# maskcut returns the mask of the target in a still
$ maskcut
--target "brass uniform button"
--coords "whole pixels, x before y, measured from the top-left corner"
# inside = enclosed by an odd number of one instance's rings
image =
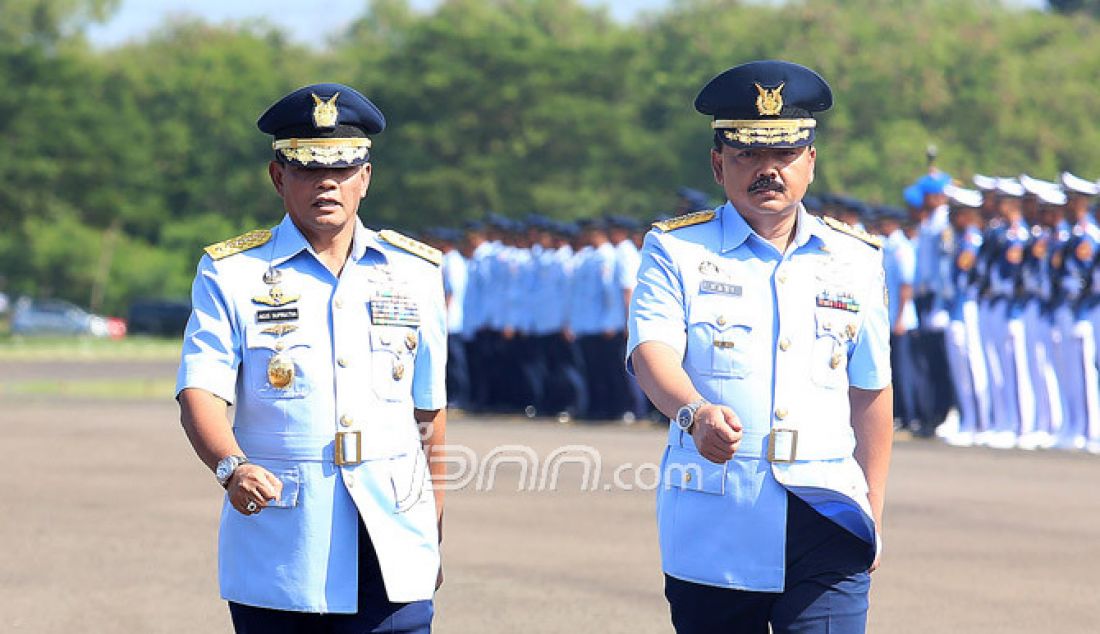
[[[341,426],[346,427],[350,427],[353,423],[353,419],[347,415],[342,415],[339,421]]]
[[[829,364],[830,368],[834,369],[838,368],[841,362],[841,354],[834,354],[831,358]]]
[[[393,379],[398,381],[402,379],[405,373],[405,365],[399,362],[395,362],[393,366],[392,373]]]
[[[417,335],[413,332],[408,332],[405,338],[405,342],[406,348],[410,351],[415,351],[418,345],[418,340]]]
[[[790,348],[791,344],[790,340],[784,337],[780,342],[779,346],[782,351],[786,351]]]
[[[342,368],[346,368],[348,365],[348,361],[343,357],[338,357],[337,362],[338,366]]]
[[[338,298],[334,301],[334,304],[337,309],[341,309],[343,307],[343,303],[342,299]]]
[[[788,278],[787,277],[786,273],[779,273],[777,276],[777,281],[782,284],[786,282]]]
[[[725,316],[723,315],[724,316],[719,316],[716,321],[717,325],[722,326],[726,325],[727,324],[727,320]]]
[[[690,483],[692,480],[692,476],[691,472],[688,472],[684,474],[684,480],[685,484]]]
[[[777,408],[774,413],[776,418],[779,420],[784,420],[787,416],[788,412],[786,408]]]

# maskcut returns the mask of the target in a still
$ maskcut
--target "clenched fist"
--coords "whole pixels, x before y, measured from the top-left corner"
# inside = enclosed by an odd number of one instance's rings
[[[705,404],[697,410],[691,433],[699,453],[709,461],[720,464],[732,459],[738,449],[742,436],[742,426],[736,414],[729,407],[711,404]]]
[[[250,515],[262,511],[269,502],[276,500],[281,496],[282,482],[268,470],[256,464],[248,463],[239,466],[233,473],[226,487],[230,502],[237,511],[245,515]],[[255,503],[254,510],[249,509],[249,502]]]

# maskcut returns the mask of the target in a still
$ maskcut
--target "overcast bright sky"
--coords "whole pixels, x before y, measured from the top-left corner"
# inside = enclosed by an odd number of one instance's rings
[[[329,0],[323,3],[298,0],[161,0],[154,2],[143,0],[123,0],[119,9],[109,22],[89,28],[88,35],[96,45],[111,46],[140,37],[172,16],[188,15],[201,17],[212,22],[252,20],[262,18],[288,31],[295,39],[303,41],[316,38],[318,33],[324,38],[339,31],[364,12],[367,0]],[[583,0],[587,4],[598,6],[609,6],[613,17],[628,21],[640,12],[663,8],[669,0]],[[429,11],[439,0],[411,0],[412,6]]]
[[[109,22],[89,28],[88,35],[96,45],[111,46],[140,37],[172,16],[188,15],[201,17],[210,22],[244,21],[262,18],[286,30],[298,41],[316,40],[321,33],[321,40],[338,32],[363,12],[368,0],[327,0],[323,2],[308,2],[301,0],[160,0],[153,2],[146,0],[123,0],[119,9]],[[627,21],[644,12],[658,10],[666,6],[670,0],[582,0],[587,4],[595,6],[608,6],[613,16],[620,20]],[[439,0],[411,0],[411,5],[427,11],[437,4]],[[1012,4],[1034,7],[1045,6],[1045,0],[1008,0]]]

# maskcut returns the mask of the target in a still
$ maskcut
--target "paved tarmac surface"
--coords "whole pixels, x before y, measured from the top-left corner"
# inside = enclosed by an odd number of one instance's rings
[[[0,479],[4,484],[0,498],[0,632],[66,633],[77,632],[230,632],[226,609],[217,596],[214,556],[220,490],[186,444],[172,401],[115,401],[103,399],[17,398],[0,391]],[[587,426],[499,419],[454,419],[449,427],[449,441],[470,448],[480,464],[501,462],[490,488],[487,468],[470,470],[471,483],[448,496],[445,548],[446,583],[438,598],[437,633],[671,633],[662,592],[651,491],[618,487],[612,474],[621,466],[620,484],[638,486],[652,483],[666,434],[650,427]],[[1096,632],[1100,597],[1100,456],[952,449],[926,440],[897,443],[888,499],[885,561],[874,577],[870,631],[902,634],[936,632]],[[108,376],[172,378],[173,364],[27,364],[0,373],[0,386],[25,376],[101,379]],[[581,446],[566,451],[556,488],[541,473],[557,449],[572,445]],[[598,451],[601,469],[584,477],[582,446]],[[520,463],[533,459],[541,466],[523,475]],[[532,490],[517,491],[518,481],[534,477]]]

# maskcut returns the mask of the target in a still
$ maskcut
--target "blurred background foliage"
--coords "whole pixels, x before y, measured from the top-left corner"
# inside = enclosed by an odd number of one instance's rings
[[[361,214],[367,224],[414,230],[436,224],[456,225],[491,210],[517,217],[535,211],[561,218],[623,212],[647,219],[672,209],[676,186],[693,186],[717,196],[706,161],[711,135],[707,119],[691,108],[695,93],[711,76],[739,62],[768,57],[787,58],[816,68],[834,87],[836,107],[821,118],[816,190],[848,193],[876,202],[899,203],[901,189],[925,169],[924,147],[936,143],[942,168],[965,180],[975,173],[1053,177],[1063,168],[1092,178],[1100,175],[1099,1],[1052,1],[1047,11],[1025,10],[992,0],[854,0],[771,2],[677,0],[666,10],[623,24],[574,0],[444,0],[432,13],[414,12],[404,0],[365,0],[362,17],[337,37],[305,47],[265,24],[216,26],[192,20],[167,23],[142,41],[104,50],[88,45],[82,27],[110,16],[118,3],[111,0],[3,0],[0,28],[0,274],[9,295],[56,296],[119,315],[135,297],[186,297],[201,246],[280,219],[280,203],[266,179],[270,142],[253,127],[257,116],[280,95],[307,82],[338,81],[358,87],[381,107],[392,126],[376,139],[374,183]]]

